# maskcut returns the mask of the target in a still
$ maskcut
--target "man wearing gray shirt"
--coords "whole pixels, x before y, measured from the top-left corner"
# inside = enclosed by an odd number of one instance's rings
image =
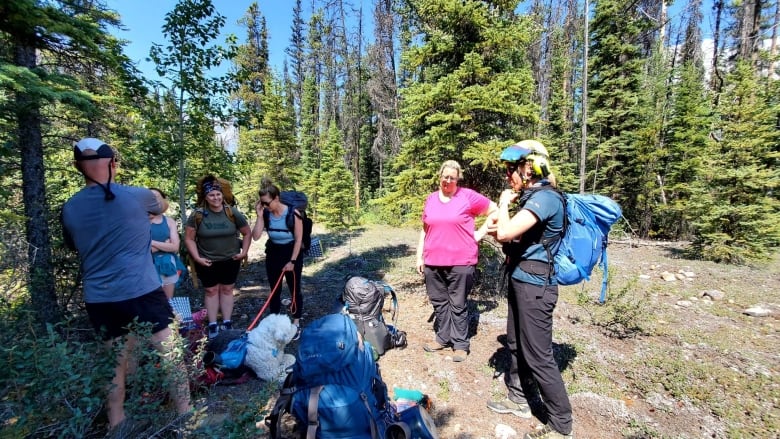
[[[62,217],[66,243],[78,252],[81,262],[86,309],[92,324],[109,346],[124,340],[124,346],[119,356],[107,403],[109,426],[110,430],[127,432],[130,427],[126,421],[124,406],[128,357],[136,343],[135,336],[129,332],[128,326],[137,318],[139,323],[152,324],[152,343],[163,353],[170,354],[175,339],[169,325],[173,318],[173,311],[161,287],[160,279],[153,265],[149,213],[160,213],[162,208],[154,194],[148,189],[115,184],[116,161],[113,149],[99,139],[85,137],[74,145],[74,164],[84,177],[87,184],[63,205]],[[179,414],[186,414],[191,410],[189,388],[183,366],[178,363],[170,393]]]

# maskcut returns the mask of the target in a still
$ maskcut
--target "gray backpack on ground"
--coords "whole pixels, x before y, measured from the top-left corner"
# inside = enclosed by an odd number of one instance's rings
[[[386,350],[396,347],[401,348],[406,347],[406,333],[397,329],[396,324],[398,312],[398,302],[396,293],[391,286],[383,282],[370,280],[359,276],[353,276],[346,283],[345,288],[340,300],[346,312],[352,319],[365,340],[369,342],[379,355],[383,355]],[[383,315],[384,302],[386,294],[392,298],[391,324],[387,324]]]

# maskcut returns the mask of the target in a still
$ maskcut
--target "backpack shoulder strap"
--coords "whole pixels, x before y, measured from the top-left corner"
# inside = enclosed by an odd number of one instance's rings
[[[396,292],[395,291],[392,286],[384,282],[380,282],[380,286],[383,288],[384,292],[389,292],[391,296],[392,306],[392,310],[391,317],[393,325],[396,326],[398,311],[399,306]]]
[[[224,207],[226,215],[231,222],[236,223],[235,215],[232,209],[229,205],[225,204]]]
[[[286,220],[285,222],[289,230],[294,234],[295,220],[296,215],[297,217],[301,218],[300,214],[296,212],[296,211],[293,206],[289,205],[287,205],[288,209],[286,216]]]
[[[360,397],[363,402],[368,414],[369,418],[371,431],[371,435],[372,439],[380,439],[379,436],[378,427],[376,423],[376,419],[374,418],[372,410],[366,394],[361,391]]]
[[[298,390],[292,383],[292,373],[286,378],[278,398],[269,414],[264,420],[265,425],[269,428],[269,437],[272,439],[279,439],[281,436],[281,420],[283,413],[289,413],[293,394]]]
[[[542,245],[546,253],[548,262],[548,274],[547,278],[548,280],[556,274],[554,258],[555,256],[551,250],[553,244],[563,240],[565,234],[568,227],[567,202],[565,193],[556,187],[549,184],[543,185],[530,189],[531,193],[522,197],[522,202],[521,206],[530,199],[533,194],[539,191],[546,190],[553,190],[560,198],[562,203],[563,217],[563,225],[560,233],[550,238],[544,238],[540,237],[538,243]]]
[[[195,210],[195,229],[196,235],[198,230],[201,223],[202,223],[204,215],[203,211],[200,207]]]
[[[319,396],[324,386],[320,385],[315,387],[311,388],[309,398],[307,409],[307,419],[308,423],[306,439],[315,439],[318,426],[319,428],[318,413],[318,408]]]

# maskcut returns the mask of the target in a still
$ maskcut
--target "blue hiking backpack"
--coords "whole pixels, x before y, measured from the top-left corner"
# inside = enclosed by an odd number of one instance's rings
[[[308,206],[308,198],[303,192],[297,191],[281,191],[279,197],[282,203],[288,206],[288,210],[285,219],[286,230],[267,229],[270,230],[293,232],[295,223],[295,209],[300,213],[299,217],[302,221],[303,231],[301,250],[307,257],[311,246],[311,237],[313,225],[312,219],[308,217],[306,210]],[[264,223],[268,229],[270,219],[270,214],[268,210],[263,210],[263,217]]]
[[[583,194],[563,193],[548,184],[531,190],[555,190],[562,198],[565,213],[563,230],[558,237],[541,242],[547,250],[552,244],[560,240],[560,245],[554,256],[553,272],[558,285],[574,285],[589,279],[593,269],[598,263],[603,273],[602,287],[598,302],[605,303],[608,278],[608,261],[606,249],[611,226],[623,215],[619,205],[609,197],[593,194]]]
[[[619,205],[613,200],[606,196],[591,194],[579,194],[563,193],[563,197],[566,215],[565,224],[560,246],[554,258],[555,273],[558,284],[563,285],[573,285],[585,280],[589,280],[593,267],[599,263],[603,274],[602,287],[599,299],[600,304],[605,302],[608,277],[608,261],[606,247],[611,226],[622,216],[622,211]]]
[[[309,439],[383,439],[388,425],[393,422],[393,411],[389,401],[386,385],[383,380],[370,343],[361,342],[354,322],[346,315],[339,313],[327,315],[313,322],[304,329],[301,335],[296,362],[286,380],[271,414],[265,420],[272,438],[280,437],[282,416],[287,413],[293,416],[298,424],[307,428],[305,437]]]

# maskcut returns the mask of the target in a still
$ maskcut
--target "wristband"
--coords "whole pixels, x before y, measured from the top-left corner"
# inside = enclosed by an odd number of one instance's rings
[[[296,259],[292,259],[288,262],[295,264],[297,261]]]

